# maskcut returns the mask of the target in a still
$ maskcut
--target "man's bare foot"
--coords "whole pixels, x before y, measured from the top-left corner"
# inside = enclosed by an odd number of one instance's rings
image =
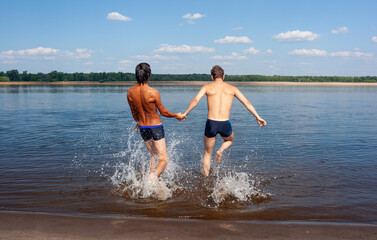
[[[156,180],[159,178],[155,175],[157,174],[151,173],[150,173],[148,178],[151,180]]]
[[[220,163],[221,159],[222,153],[221,151],[217,151],[216,154],[215,161],[218,163]]]

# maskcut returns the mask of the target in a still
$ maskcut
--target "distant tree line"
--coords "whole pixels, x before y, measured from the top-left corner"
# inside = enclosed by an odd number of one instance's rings
[[[67,73],[55,71],[48,73],[37,73],[35,74],[24,71],[20,74],[17,69],[4,72],[0,70],[0,82],[12,81],[13,82],[21,81],[26,82],[48,82],[71,81],[83,81],[106,82],[113,82],[136,81],[134,73],[112,72],[90,73]],[[258,75],[226,75],[226,81],[253,82],[264,81],[297,82],[377,82],[377,76],[358,76],[354,77],[344,76],[284,76],[276,75],[272,76]],[[153,74],[151,77],[151,81],[210,81],[210,74]]]

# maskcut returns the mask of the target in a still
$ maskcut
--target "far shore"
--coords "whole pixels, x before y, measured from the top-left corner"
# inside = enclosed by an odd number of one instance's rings
[[[228,81],[228,83],[235,85],[244,85],[267,86],[373,86],[377,86],[377,83],[372,83],[336,82],[271,82],[238,82]],[[6,86],[29,85],[46,85],[69,86],[96,85],[101,85],[105,86],[110,85],[130,86],[136,84],[136,81],[132,82],[94,82],[84,81],[80,82],[76,81],[65,81],[63,82],[0,82],[0,86]],[[154,81],[156,82],[151,81],[149,85],[183,85],[188,86],[192,85],[194,86],[207,84],[212,81]]]

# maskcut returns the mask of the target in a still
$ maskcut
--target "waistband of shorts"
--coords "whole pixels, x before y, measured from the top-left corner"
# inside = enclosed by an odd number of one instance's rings
[[[151,128],[157,128],[163,126],[163,124],[158,124],[160,125],[148,126],[139,126],[140,129]]]
[[[221,122],[227,122],[231,123],[229,119],[227,120],[216,120],[208,119],[207,117],[207,121]]]

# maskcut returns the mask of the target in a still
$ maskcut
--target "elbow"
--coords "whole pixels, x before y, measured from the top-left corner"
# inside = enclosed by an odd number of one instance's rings
[[[199,99],[195,98],[192,100],[192,104],[195,106],[199,103]]]
[[[161,115],[165,117],[170,117],[171,116],[168,111],[163,111],[159,113],[161,114]]]

